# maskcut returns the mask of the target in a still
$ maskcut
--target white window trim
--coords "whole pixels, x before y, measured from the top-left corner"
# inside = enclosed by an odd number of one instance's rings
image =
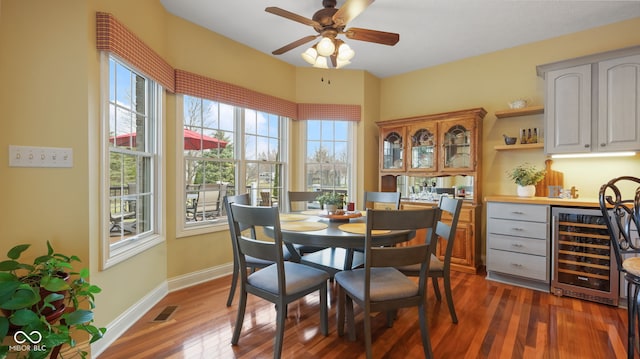
[[[349,201],[357,203],[359,196],[356,190],[357,186],[357,166],[356,162],[357,156],[357,124],[352,121],[348,121],[348,133],[349,137],[348,144],[349,157],[348,158],[349,164],[348,168],[350,176],[349,186],[347,192],[349,196]],[[306,165],[307,145],[307,121],[300,121],[303,122],[299,127],[299,134],[295,143],[302,151],[303,155],[298,157],[298,163],[294,166],[290,166],[290,168],[304,168],[304,174],[307,170]],[[297,180],[295,184],[297,189],[306,188],[306,176],[298,176]]]
[[[166,209],[165,185],[164,180],[166,172],[164,156],[165,144],[162,140],[165,126],[162,115],[165,111],[164,105],[165,101],[165,94],[161,86],[157,82],[155,91],[158,102],[151,105],[156,107],[157,120],[155,128],[157,132],[157,160],[155,168],[156,183],[154,204],[157,230],[156,234],[133,240],[118,248],[111,248],[108,218],[109,218],[109,190],[110,186],[108,178],[109,168],[109,142],[109,53],[102,51],[100,62],[100,86],[101,90],[100,103],[100,120],[101,124],[100,131],[100,141],[101,151],[100,164],[101,172],[99,189],[100,206],[101,270],[104,270],[135,256],[157,245],[165,242],[166,230],[164,207]],[[125,61],[120,60],[136,71],[141,72]]]
[[[175,199],[176,207],[176,238],[180,238],[185,237],[227,230],[228,226],[227,221],[217,223],[203,222],[200,224],[194,224],[186,225],[184,216],[186,212],[186,204],[184,200],[184,192],[183,190],[186,186],[184,179],[185,170],[184,165],[184,151],[182,151],[184,138],[183,139],[184,117],[184,95],[176,95],[176,116],[175,127],[176,159],[175,183],[176,183]]]

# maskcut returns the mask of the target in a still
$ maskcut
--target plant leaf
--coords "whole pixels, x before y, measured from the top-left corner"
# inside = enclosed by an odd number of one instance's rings
[[[10,319],[12,324],[19,326],[25,326],[30,324],[34,327],[37,326],[40,321],[40,317],[35,313],[29,309],[21,309],[14,312]]]
[[[89,322],[93,320],[93,312],[86,310],[79,310],[81,309],[68,313],[64,314],[63,317],[68,325],[75,325]]]
[[[30,244],[21,244],[23,245],[18,245],[9,250],[8,254],[7,252],[7,257],[14,260],[19,258],[22,253],[30,247]]]

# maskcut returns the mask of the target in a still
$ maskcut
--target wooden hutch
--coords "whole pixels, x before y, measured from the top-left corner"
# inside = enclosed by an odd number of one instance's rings
[[[413,177],[442,178],[456,176],[474,176],[465,198],[458,224],[451,265],[452,269],[469,273],[477,273],[480,266],[482,202],[481,187],[478,182],[481,177],[482,140],[482,120],[487,113],[482,107],[464,110],[377,122],[380,136],[379,151],[379,191],[405,191],[397,185],[399,176]],[[405,209],[437,206],[437,201],[420,198],[409,199],[409,194],[403,194],[401,208]],[[445,246],[438,245],[437,254],[441,259]]]

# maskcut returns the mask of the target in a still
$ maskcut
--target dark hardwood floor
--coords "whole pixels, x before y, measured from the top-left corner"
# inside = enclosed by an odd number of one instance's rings
[[[452,324],[445,301],[437,302],[430,284],[427,305],[430,335],[435,358],[564,358],[597,359],[626,357],[626,310],[591,302],[548,294],[485,280],[484,275],[452,273],[453,292],[459,323]],[[232,346],[230,342],[237,311],[237,294],[232,307],[225,307],[231,277],[224,277],[186,289],[171,293],[98,357],[102,359],[121,358],[272,358],[272,353],[276,314],[273,305],[250,295],[239,346]],[[329,337],[319,334],[319,298],[313,294],[289,306],[282,358],[364,358],[364,344],[362,336],[361,311],[356,311],[357,340],[353,342],[336,334],[335,289],[331,282],[330,301]],[[423,358],[416,308],[408,308],[400,311],[393,328],[387,328],[385,314],[379,313],[372,322],[373,352],[375,358]],[[178,306],[177,310],[164,322],[153,321],[168,306]]]

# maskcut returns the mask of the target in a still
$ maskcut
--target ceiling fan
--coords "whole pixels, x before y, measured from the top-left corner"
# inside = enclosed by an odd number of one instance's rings
[[[273,55],[280,55],[322,36],[322,41],[312,47],[313,51],[317,50],[317,54],[330,57],[333,67],[340,67],[341,54],[339,54],[340,45],[346,45],[342,40],[335,38],[339,35],[343,34],[350,39],[394,46],[399,40],[400,34],[360,28],[346,28],[347,23],[354,19],[366,9],[375,0],[347,0],[341,8],[336,9],[336,0],[322,0],[323,8],[317,11],[311,19],[277,7],[267,7],[264,11],[313,27],[319,35],[310,35],[290,43],[272,52]],[[353,57],[353,52],[349,47],[350,57]],[[308,62],[312,63],[310,59],[305,58]]]

